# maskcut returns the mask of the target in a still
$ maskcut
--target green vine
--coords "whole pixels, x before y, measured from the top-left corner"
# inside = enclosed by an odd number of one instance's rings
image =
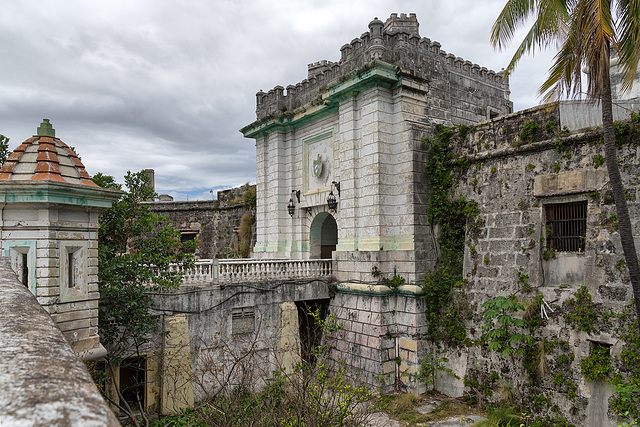
[[[612,372],[612,368],[609,347],[593,343],[590,355],[581,361],[581,372],[589,382],[606,379]]]
[[[444,126],[439,126],[435,137],[425,141],[429,146],[429,158],[425,170],[431,188],[428,212],[431,224],[440,226],[439,244],[441,254],[437,262],[435,269],[427,274],[423,283],[424,298],[426,302],[426,316],[429,338],[436,342],[451,345],[468,345],[469,343],[462,320],[470,315],[464,294],[453,290],[462,288],[464,284],[462,274],[466,227],[467,221],[475,223],[478,212],[478,207],[475,201],[469,201],[464,198],[451,200],[451,192],[454,182],[452,168],[456,167],[462,172],[468,168],[469,162],[456,159],[451,153],[449,144],[455,130]],[[457,131],[464,134],[467,129],[461,128]]]
[[[614,386],[614,396],[611,402],[611,408],[619,417],[632,420],[640,423],[640,334],[636,327],[636,318],[633,310],[633,304],[627,306],[620,317],[623,326],[621,337],[625,342],[619,356],[620,362],[619,372],[613,375],[611,381]]]
[[[591,334],[601,329],[602,325],[609,325],[611,316],[611,311],[603,310],[591,301],[591,296],[588,290],[585,286],[581,286],[574,294],[574,296],[563,303],[562,307],[567,309],[564,315],[565,321],[575,329]]]

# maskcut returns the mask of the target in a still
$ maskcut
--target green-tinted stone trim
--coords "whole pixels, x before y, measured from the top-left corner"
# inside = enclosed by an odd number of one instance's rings
[[[278,113],[278,116],[271,115],[257,121],[239,130],[246,138],[255,138],[272,132],[277,129],[285,131],[299,128],[311,122],[327,116],[336,112],[340,101],[349,98],[374,87],[392,88],[401,85],[401,78],[399,74],[399,68],[379,60],[374,61],[327,85],[323,90],[319,90],[319,95],[317,99],[291,112]]]
[[[329,138],[334,135],[333,134],[333,129],[326,131],[310,137],[304,139],[302,143],[309,144],[314,143]]]
[[[0,181],[0,203],[41,203],[70,205],[103,208],[107,209],[111,207],[113,202],[119,198],[122,192],[118,190],[107,189],[95,187],[80,186],[71,184],[47,182],[21,181]]]
[[[423,294],[422,288],[416,285],[402,285],[394,290],[385,285],[379,284],[346,283],[345,283],[339,283],[337,286],[337,292],[348,294],[363,295],[384,296],[393,294],[411,297],[421,297]]]

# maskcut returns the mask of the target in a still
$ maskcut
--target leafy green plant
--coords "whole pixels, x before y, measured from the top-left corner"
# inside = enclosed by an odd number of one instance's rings
[[[611,312],[602,310],[591,302],[591,296],[586,286],[582,286],[575,292],[573,297],[565,301],[562,306],[565,311],[564,318],[567,323],[578,330],[586,332],[590,334],[595,332],[604,324],[609,324],[609,320],[611,316]]]
[[[498,374],[495,370],[488,373],[475,368],[469,368],[463,379],[464,385],[471,391],[467,394],[466,399],[470,404],[478,404],[482,406],[485,400],[486,399],[492,396],[493,392],[497,386],[497,382],[500,378]]]
[[[526,326],[526,322],[522,319],[513,316],[512,314],[525,310],[523,305],[517,302],[514,297],[510,298],[500,296],[485,302],[482,306],[484,309],[483,315],[485,322],[483,330],[482,340],[488,344],[488,348],[497,352],[504,358],[511,362],[513,373],[516,369],[516,358],[524,356],[526,347],[533,345],[534,341],[533,337],[523,331]],[[522,398],[519,384],[518,375],[514,373],[513,377],[514,385],[518,395],[519,405],[522,406]]]
[[[601,166],[605,163],[605,157],[599,154],[595,154],[593,158],[593,164],[595,169],[599,168]]]
[[[382,281],[385,285],[392,289],[397,289],[402,285],[405,283],[405,278],[402,277],[398,275],[394,275],[391,279],[384,278]]]
[[[555,250],[552,248],[548,248],[544,250],[542,254],[542,257],[546,262],[547,260],[555,258]],[[541,236],[541,241],[544,241],[544,237]]]
[[[548,121],[545,126],[545,130],[549,133],[553,133],[555,130],[557,126],[555,122],[553,121]]]
[[[449,146],[453,130],[444,126],[439,126],[435,138],[426,140],[430,148],[429,158],[425,170],[431,189],[431,194],[428,210],[430,223],[440,225],[440,234],[438,240],[440,248],[440,256],[434,269],[426,275],[423,284],[423,290],[426,307],[427,332],[433,341],[457,345],[467,342],[466,335],[462,320],[468,310],[462,294],[453,290],[461,288],[466,226],[468,219],[477,218],[478,207],[475,201],[460,198],[452,201],[450,195],[454,180],[451,162],[452,158]],[[482,226],[477,220],[476,227]]]
[[[244,202],[251,205],[255,206],[257,197],[256,191],[256,187],[254,184],[253,186],[248,183],[247,182],[244,186],[243,197]]]
[[[98,255],[100,268],[98,272],[100,296],[99,311],[100,337],[108,352],[106,356],[107,374],[114,375],[113,367],[120,365],[123,358],[134,354],[139,356],[140,347],[149,341],[150,334],[158,329],[157,318],[150,311],[152,300],[149,293],[177,288],[182,282],[182,271],[170,267],[174,265],[190,269],[194,263],[195,241],[181,243],[180,233],[171,226],[167,218],[154,214],[144,202],[155,198],[148,174],[143,171],[137,173],[128,172],[125,178],[126,191],[117,202],[100,216]],[[93,179],[98,185],[114,189],[120,188],[113,177],[97,173]],[[134,413],[125,400],[121,409],[136,423]],[[112,379],[113,385],[118,383]]]
[[[512,408],[511,408],[501,406],[497,408],[489,408],[487,415],[487,419],[477,422],[472,426],[476,427],[513,427],[518,426],[522,418],[519,412]]]
[[[598,343],[592,343],[591,354],[581,361],[581,372],[588,381],[593,381],[602,380],[608,377],[612,373],[612,369],[610,351],[608,346],[599,345]]]
[[[4,164],[4,163],[11,152],[9,150],[9,138],[5,137],[4,135],[0,134],[0,165]]]
[[[428,352],[425,356],[421,364],[418,376],[418,379],[424,382],[428,389],[434,389],[437,375],[438,372],[446,372],[455,378],[459,378],[453,371],[444,364],[449,362],[448,358],[442,356],[437,352]]]
[[[535,140],[535,135],[537,130],[539,126],[534,120],[530,120],[525,123],[523,129],[519,135],[520,139],[526,144],[533,143]]]

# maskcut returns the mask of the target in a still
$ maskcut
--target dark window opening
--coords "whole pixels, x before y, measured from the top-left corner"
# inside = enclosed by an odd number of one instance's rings
[[[74,257],[74,253],[68,253],[68,287],[73,289],[76,285],[76,277],[74,273],[75,266]]]
[[[316,360],[317,348],[321,345],[322,337],[322,327],[310,313],[318,311],[320,315],[320,320],[326,319],[328,310],[329,300],[315,300],[311,301],[302,301],[296,302],[298,313],[300,342],[301,348],[301,358],[304,363],[311,367],[315,366]]]
[[[181,242],[184,243],[196,239],[198,234],[197,232],[181,232]]]
[[[559,252],[583,252],[585,247],[587,207],[587,201],[546,205],[546,228],[547,248]]]
[[[198,231],[181,231],[181,243],[184,243],[192,241],[197,239],[198,235]],[[195,248],[187,250],[183,248],[183,252],[188,253],[194,253],[196,249]]]
[[[145,357],[134,357],[123,360],[120,366],[120,390],[124,399],[131,408],[135,410],[139,409],[139,404],[145,409],[146,383],[146,361]]]
[[[27,259],[27,255],[28,254],[25,253],[21,254],[22,262],[21,280],[23,285],[27,287],[29,287],[28,279],[29,277],[29,271]]]
[[[499,117],[500,113],[492,110],[490,110],[489,113],[489,119],[493,119]]]

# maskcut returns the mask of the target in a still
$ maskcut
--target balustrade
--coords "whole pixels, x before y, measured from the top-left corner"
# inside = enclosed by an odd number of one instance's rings
[[[183,271],[184,277],[183,284],[193,284],[255,282],[274,280],[299,279],[326,278],[332,274],[332,259],[296,260],[285,260],[281,259],[271,260],[239,259],[203,259],[196,261],[194,268]],[[178,265],[173,265],[171,269],[178,269]]]

